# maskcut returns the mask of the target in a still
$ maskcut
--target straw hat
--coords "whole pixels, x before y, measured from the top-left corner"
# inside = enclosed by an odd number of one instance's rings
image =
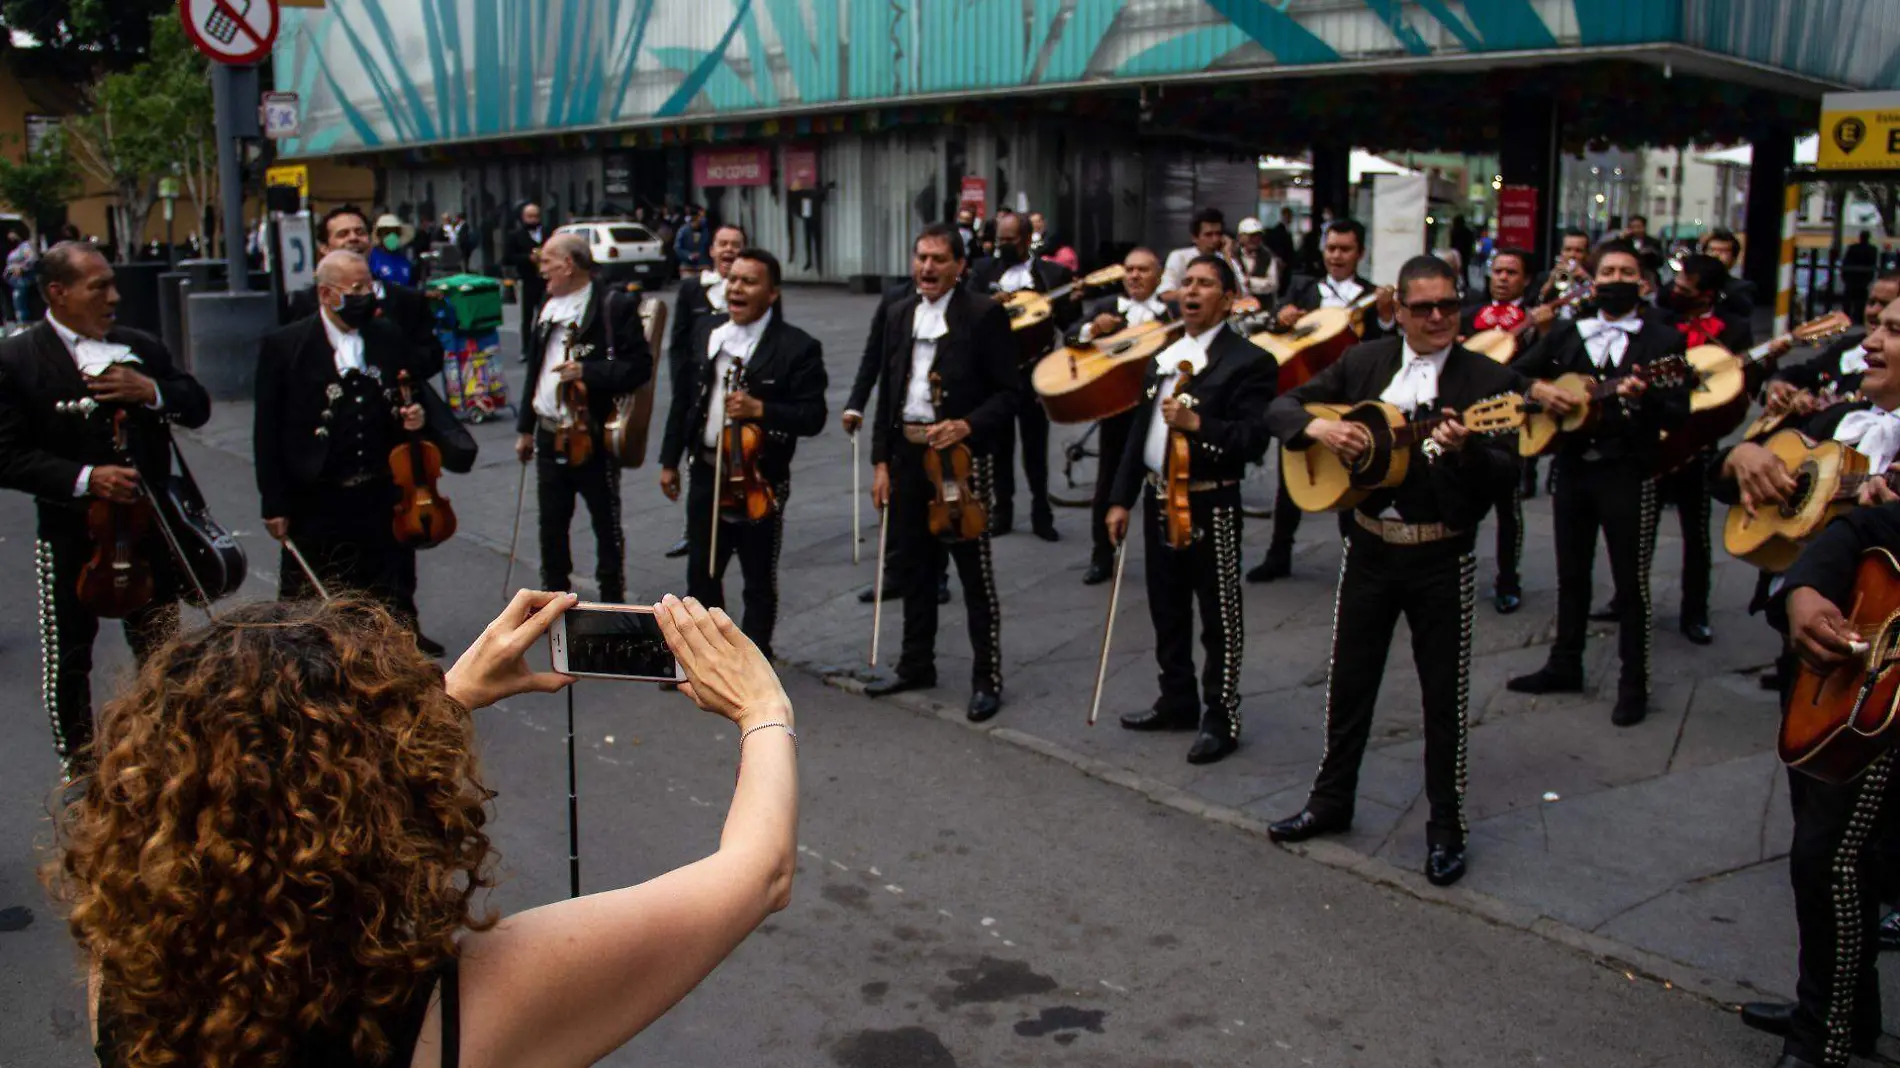
[[[407,246],[414,240],[416,233],[415,228],[392,214],[385,214],[377,219],[373,231],[374,242],[380,245],[382,235],[391,230],[397,231],[401,246]]]

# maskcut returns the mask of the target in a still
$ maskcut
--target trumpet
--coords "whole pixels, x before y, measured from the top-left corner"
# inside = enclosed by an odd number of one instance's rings
[[[1549,285],[1556,296],[1563,297],[1573,286],[1588,280],[1582,266],[1574,260],[1565,260],[1553,268]]]

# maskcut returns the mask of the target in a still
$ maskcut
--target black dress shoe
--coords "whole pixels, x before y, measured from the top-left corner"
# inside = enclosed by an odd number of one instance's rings
[[[886,584],[883,593],[883,601],[890,601],[901,600],[903,596],[902,590],[891,584]],[[877,591],[875,586],[862,590],[857,598],[860,603],[869,604],[873,602]]]
[[[1098,563],[1091,563],[1083,577],[1083,583],[1090,586],[1101,584],[1112,578],[1113,570],[1111,566]]]
[[[1262,583],[1274,581],[1280,578],[1289,577],[1291,572],[1291,552],[1270,549],[1266,558],[1262,563],[1246,572],[1245,579],[1251,583]]]
[[[1589,620],[1599,622],[1615,622],[1621,620],[1621,610],[1619,604],[1613,600],[1602,609],[1593,611],[1588,615]]]
[[[1268,828],[1269,840],[1276,842],[1301,842],[1318,836],[1349,831],[1351,827],[1351,817],[1343,819],[1323,817],[1314,814],[1309,810],[1303,810],[1296,815],[1270,824]]]
[[[905,674],[900,672],[888,680],[869,684],[864,689],[865,696],[878,697],[916,690],[935,688],[937,681],[934,672],[922,674]]]
[[[1032,525],[1032,531],[1036,537],[1047,542],[1057,542],[1062,537],[1055,527],[1052,521],[1038,521]]]
[[[1501,588],[1494,596],[1494,606],[1499,615],[1508,615],[1514,613],[1522,607],[1522,598],[1519,592],[1508,592]]]
[[[439,658],[445,655],[447,649],[442,644],[417,631],[415,637],[419,649],[427,656],[431,658]]]
[[[1619,727],[1633,726],[1643,721],[1647,714],[1647,693],[1631,692],[1620,692],[1611,719],[1613,724]]]
[[[1006,501],[998,501],[992,509],[990,515],[990,533],[992,537],[1000,537],[1012,533],[1014,528],[1013,517],[1013,503]]]
[[[1679,625],[1679,629],[1685,638],[1694,644],[1705,646],[1712,644],[1713,640],[1712,631],[1708,623],[1693,621],[1684,619]]]
[[[690,548],[688,539],[683,536],[665,551],[665,557],[671,559],[685,557],[689,552]]]
[[[1537,695],[1554,693],[1581,692],[1583,688],[1582,675],[1557,671],[1547,666],[1531,674],[1512,678],[1507,681],[1507,691]]]
[[[993,718],[1000,710],[1001,706],[1000,698],[996,693],[981,690],[974,692],[968,706],[967,717],[970,722],[981,723]]]
[[[1748,1027],[1772,1035],[1785,1037],[1788,1033],[1796,1006],[1792,1003],[1774,1002],[1752,1002],[1743,1004],[1740,1008],[1741,1021]]]
[[[1879,949],[1883,952],[1900,950],[1900,912],[1890,913],[1882,919],[1877,929],[1877,938]]]
[[[1202,730],[1191,747],[1187,757],[1188,763],[1195,765],[1204,765],[1218,762],[1238,749],[1238,740],[1228,735]]]
[[[1461,879],[1467,871],[1464,848],[1439,845],[1431,848],[1423,871],[1431,885],[1440,887],[1452,885]]]
[[[1773,692],[1779,692],[1782,686],[1782,675],[1777,671],[1772,669],[1759,676],[1758,683],[1761,689]]]
[[[1199,715],[1192,709],[1169,709],[1159,703],[1154,707],[1143,711],[1124,714],[1119,718],[1123,729],[1141,732],[1181,731],[1195,731],[1199,725]]]

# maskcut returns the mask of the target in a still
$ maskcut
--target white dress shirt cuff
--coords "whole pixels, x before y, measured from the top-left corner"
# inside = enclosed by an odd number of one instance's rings
[[[82,498],[88,496],[90,476],[94,469],[93,465],[84,465],[81,470],[75,485],[73,497]]]
[[[153,402],[146,406],[149,410],[156,411],[162,411],[164,407],[164,399],[160,388],[155,382],[153,388],[154,394],[154,398]]]

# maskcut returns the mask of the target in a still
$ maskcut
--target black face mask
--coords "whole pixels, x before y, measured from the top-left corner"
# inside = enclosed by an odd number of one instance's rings
[[[1664,291],[1663,302],[1669,309],[1683,315],[1693,316],[1703,313],[1705,302],[1700,294],[1683,295],[1672,287]]]
[[[1023,262],[1024,257],[1020,249],[1014,244],[999,244],[996,249],[996,254],[1000,261],[1008,265],[1015,265]]]
[[[1594,288],[1594,296],[1602,311],[1613,317],[1621,317],[1636,309],[1640,299],[1640,288],[1637,282],[1617,282],[1599,283]]]
[[[360,331],[376,318],[378,307],[378,299],[375,293],[362,293],[345,294],[341,304],[335,310],[338,317],[344,324],[354,330]]]

